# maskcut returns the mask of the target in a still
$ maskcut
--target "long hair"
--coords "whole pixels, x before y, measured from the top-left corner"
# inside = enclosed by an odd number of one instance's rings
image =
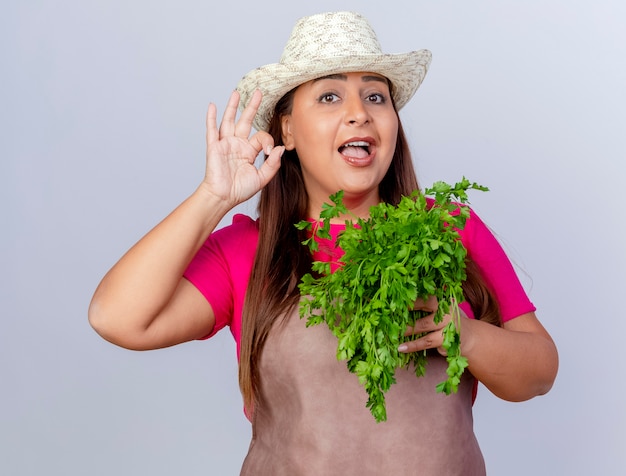
[[[259,240],[242,314],[241,346],[240,351],[239,382],[246,410],[252,411],[258,402],[260,385],[259,364],[264,345],[271,329],[278,319],[288,315],[298,303],[300,297],[298,284],[303,275],[310,271],[312,262],[310,251],[300,243],[306,238],[303,232],[297,230],[294,224],[308,217],[308,197],[304,184],[300,163],[296,151],[284,151],[281,166],[276,175],[261,192],[258,206],[259,222]],[[401,123],[398,118],[398,135],[393,159],[387,172],[379,186],[379,194],[382,201],[396,205],[400,202],[402,196],[407,196],[419,188],[408,145]],[[483,282],[476,266],[467,262],[467,279],[464,285],[464,291],[476,317],[499,325],[500,321],[497,303]],[[277,103],[268,131],[274,139],[275,145],[283,145],[282,138],[281,118],[291,113],[295,88],[288,93]]]

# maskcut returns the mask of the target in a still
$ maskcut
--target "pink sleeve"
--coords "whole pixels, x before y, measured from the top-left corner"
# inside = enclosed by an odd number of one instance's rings
[[[212,307],[216,322],[212,333],[205,338],[210,337],[226,326],[230,326],[230,330],[237,343],[237,351],[239,352],[241,325],[241,313],[258,241],[258,229],[255,221],[245,215],[235,215],[232,224],[212,233],[193,259],[184,273],[184,277],[192,283],[205,297]]]
[[[529,299],[509,259],[500,244],[492,233],[482,221],[475,212],[471,211],[471,215],[461,233],[461,240],[468,252],[468,256],[476,263],[487,286],[492,290],[499,304],[503,322],[507,321],[523,314],[535,311],[535,307]]]

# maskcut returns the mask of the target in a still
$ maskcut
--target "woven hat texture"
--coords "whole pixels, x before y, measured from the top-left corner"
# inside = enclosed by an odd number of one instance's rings
[[[413,96],[424,78],[431,60],[431,52],[423,49],[407,53],[391,54],[383,53],[376,35],[370,24],[362,15],[352,12],[329,12],[301,18],[295,25],[289,38],[279,62],[259,67],[251,71],[242,78],[237,87],[241,97],[240,108],[245,108],[255,90],[260,89],[264,96],[253,125],[258,130],[267,130],[275,106],[282,96],[297,86],[306,82],[329,74],[355,72],[369,72],[381,74],[392,82],[392,96],[399,111]]]

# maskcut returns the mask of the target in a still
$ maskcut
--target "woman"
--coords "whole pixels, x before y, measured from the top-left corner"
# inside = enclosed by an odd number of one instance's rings
[[[521,401],[549,391],[558,367],[556,347],[538,319],[501,247],[474,213],[460,236],[469,253],[468,276],[464,289],[468,303],[461,324],[462,352],[470,364],[456,395],[435,394],[435,385],[445,374],[446,361],[441,355],[442,330],[449,318],[436,325],[432,317],[437,301],[418,302],[414,307],[432,312],[406,332],[424,335],[402,346],[401,352],[431,351],[426,376],[417,379],[411,369],[398,369],[397,382],[386,395],[388,420],[377,425],[365,407],[366,395],[355,376],[335,357],[336,339],[324,326],[308,328],[298,315],[298,281],[316,259],[300,243],[305,237],[293,225],[301,220],[317,216],[329,195],[343,189],[345,204],[355,216],[367,217],[369,208],[383,200],[392,204],[419,187],[397,112],[416,92],[431,61],[428,50],[393,55],[383,54],[372,28],[362,16],[345,11],[302,18],[294,28],[279,64],[266,65],[247,74],[231,97],[218,130],[215,105],[210,105],[207,115],[207,174],[197,190],[162,222],[137,243],[106,275],[94,295],[89,312],[90,323],[105,339],[130,349],[152,349],[209,337],[228,324],[236,340],[240,366],[240,384],[247,413],[253,424],[253,439],[241,475],[364,474],[482,475],[486,468],[473,432],[471,408],[478,380],[503,400]],[[238,216],[229,227],[213,232],[227,212],[260,191],[259,220]],[[257,169],[253,162],[262,150],[267,157]],[[241,102],[242,114],[236,121],[236,111]],[[258,132],[250,136],[253,124]]]

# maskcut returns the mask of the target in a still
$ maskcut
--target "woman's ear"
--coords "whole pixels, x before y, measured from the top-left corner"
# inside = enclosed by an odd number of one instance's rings
[[[286,150],[294,150],[295,146],[292,132],[291,131],[291,115],[288,114],[281,117],[282,140]]]

